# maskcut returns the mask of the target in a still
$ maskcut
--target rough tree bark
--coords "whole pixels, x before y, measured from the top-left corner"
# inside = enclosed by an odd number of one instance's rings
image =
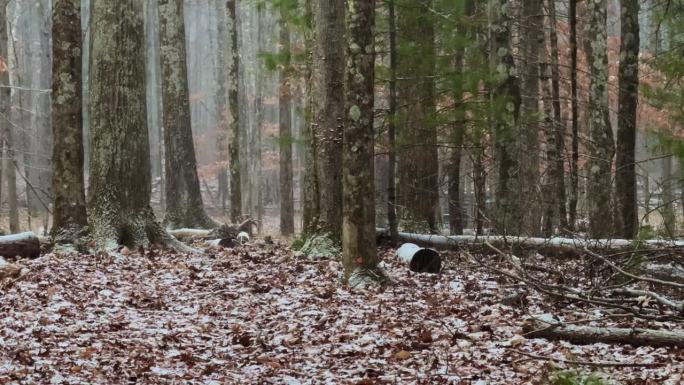
[[[616,167],[616,187],[619,213],[621,217],[618,223],[622,226],[617,233],[626,238],[635,238],[638,229],[637,194],[635,156],[636,134],[636,122],[637,118],[639,75],[638,67],[639,45],[639,0],[621,0],[621,37],[619,75],[619,96]]]
[[[439,204],[438,185],[439,180],[438,163],[437,132],[435,125],[435,67],[436,61],[434,25],[431,12],[432,0],[403,1],[398,9],[397,34],[400,46],[405,55],[400,55],[397,70],[399,102],[402,108],[399,114],[398,134],[399,142],[399,178],[398,197],[403,217],[419,226],[426,226],[432,231],[437,231],[437,217]]]
[[[158,5],[160,28],[160,54],[162,74],[162,98],[165,154],[166,198],[166,211],[165,224],[170,228],[191,227],[215,227],[216,223],[205,213],[202,200],[191,126],[186,54],[186,46],[183,5],[183,0],[159,0]]]
[[[290,236],[294,234],[294,208],[293,187],[292,116],[291,109],[292,103],[291,74],[290,51],[290,33],[287,18],[287,13],[281,8],[280,21],[280,39],[281,51],[284,55],[285,59],[281,73],[279,99],[279,139],[280,161],[279,185],[280,189],[280,231],[283,236]]]
[[[589,20],[587,26],[587,37],[585,49],[589,66],[590,85],[589,96],[589,116],[588,167],[587,194],[590,237],[596,238],[604,238],[613,234],[614,230],[613,222],[612,187],[612,167],[615,150],[613,134],[609,117],[608,78],[609,74],[607,50],[607,5],[606,0],[593,0],[588,3]]]
[[[375,63],[374,24],[375,0],[347,0],[347,24],[348,28],[347,67],[345,82],[346,101],[345,106],[346,113],[344,133],[343,156],[343,226],[342,245],[346,279],[352,284],[356,275],[374,278],[379,276],[376,270],[379,261],[376,250],[374,172],[374,67]]]
[[[579,119],[578,98],[577,75],[578,62],[577,27],[577,0],[569,0],[568,9],[569,14],[568,17],[570,29],[569,35],[570,53],[570,78],[571,100],[572,149],[570,171],[570,195],[568,205],[568,227],[572,232],[575,228],[577,217],[577,208],[579,193]]]
[[[396,194],[396,164],[397,160],[396,145],[397,94],[397,64],[396,19],[395,0],[387,0],[389,31],[388,29],[390,70],[388,88],[389,88],[388,131],[388,161],[387,182],[388,189],[387,193],[388,205],[388,226],[389,226],[392,244],[396,244],[398,240],[397,205]]]
[[[2,116],[0,119],[0,130],[3,134],[3,138],[5,149],[5,156],[3,164],[6,187],[6,199],[9,209],[9,222],[10,232],[15,233],[19,231],[19,220],[17,202],[16,175],[16,169],[15,162],[16,156],[13,129],[10,123],[10,109],[11,91],[9,87],[0,89],[0,113]],[[6,86],[10,86],[10,81],[9,70],[7,16],[6,12],[8,0],[0,0],[0,57],[7,69],[0,72],[0,84]]]
[[[315,169],[315,172],[307,172],[314,179],[309,181],[313,186],[314,202],[305,201],[305,205],[310,205],[309,212],[310,217],[305,223],[305,234],[326,233],[335,240],[339,239],[342,227],[342,178],[341,174],[343,129],[345,115],[343,86],[345,69],[345,19],[345,0],[322,0],[312,2],[313,36],[311,76],[311,124],[309,128],[309,149],[312,153],[306,167]]]
[[[236,4],[237,0],[227,0],[226,5],[227,12],[226,25],[227,38],[230,44],[230,56],[228,72],[228,100],[230,116],[228,127],[228,142],[229,162],[230,184],[230,202],[231,206],[230,210],[231,222],[237,223],[242,213],[241,177],[240,168],[240,143],[239,88],[238,75],[240,62],[238,40],[238,29],[236,9]]]
[[[145,52],[142,2],[135,0],[121,0],[114,2],[96,1],[92,6],[91,107],[90,120],[92,153],[91,157],[88,217],[92,235],[99,250],[111,251],[121,244],[131,247],[163,242],[163,232],[150,206],[150,168],[148,134],[146,124],[145,83]]]
[[[516,137],[515,128],[518,124],[520,115],[521,99],[520,83],[515,66],[511,44],[511,23],[510,8],[507,0],[492,0],[492,17],[490,50],[491,64],[497,73],[497,83],[492,90],[491,95],[496,106],[501,104],[494,125],[494,136],[498,170],[498,181],[496,189],[495,206],[495,224],[498,232],[502,234],[518,234],[520,229],[520,222],[522,211],[518,190],[517,175],[520,166],[518,162],[517,149],[522,138]]]
[[[53,234],[64,231],[80,230],[87,225],[84,175],[82,100],[82,59],[81,0],[58,0],[53,3],[52,45],[53,51],[52,113],[53,129],[53,180],[52,184],[53,200]]]

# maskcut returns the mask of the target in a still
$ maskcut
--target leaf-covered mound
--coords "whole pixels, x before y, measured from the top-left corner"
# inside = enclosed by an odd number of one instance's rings
[[[32,261],[18,261],[29,273],[0,281],[0,383],[17,384],[483,384],[546,384],[554,372],[550,364],[518,353],[577,361],[606,361],[654,363],[660,366],[628,368],[591,368],[626,384],[678,383],[675,376],[684,373],[683,353],[674,349],[600,345],[581,346],[520,337],[522,320],[528,315],[549,311],[544,299],[531,292],[524,308],[500,303],[514,287],[471,267],[454,255],[447,256],[443,275],[417,275],[393,260],[392,251],[385,252],[386,270],[394,285],[355,292],[339,286],[342,268],[338,261],[310,262],[294,258],[290,250],[277,246],[247,247],[197,256],[128,252],[116,257],[79,255],[66,257],[48,255]],[[567,305],[566,314],[571,314],[574,308]]]

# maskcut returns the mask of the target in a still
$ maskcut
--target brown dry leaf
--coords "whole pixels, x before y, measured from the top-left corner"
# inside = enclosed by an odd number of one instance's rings
[[[411,353],[405,350],[401,350],[395,354],[395,359],[400,360],[406,360],[410,358],[411,357]]]

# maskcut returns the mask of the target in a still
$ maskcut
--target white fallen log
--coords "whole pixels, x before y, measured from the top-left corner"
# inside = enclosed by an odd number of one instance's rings
[[[25,233],[11,234],[13,235],[0,236],[0,256],[10,258],[20,257],[27,258],[38,258],[40,255],[40,242],[38,237],[32,232],[23,232]]]
[[[492,235],[475,236],[471,235],[463,235],[449,236],[400,232],[399,239],[403,242],[409,242],[443,249],[456,248],[463,246],[484,246],[489,243],[497,247],[513,247],[527,249],[544,249],[555,250],[561,253],[579,254],[585,248],[596,250],[623,251],[635,247],[635,241],[623,239],[585,239],[556,237],[548,238]],[[651,248],[684,248],[684,240],[671,241],[665,240],[647,240],[639,242],[644,246]],[[378,235],[389,236],[388,230],[383,229],[377,229]]]
[[[553,320],[549,314],[524,321],[523,330],[528,338],[543,338],[551,340],[563,340],[577,344],[592,344],[596,343],[619,344],[628,344],[634,346],[677,347],[684,347],[684,331],[657,330],[653,329],[633,328],[598,327],[563,324]]]
[[[210,237],[211,230],[202,229],[180,228],[182,229],[170,230],[167,231],[177,239],[181,241],[187,242],[192,240],[203,239]]]

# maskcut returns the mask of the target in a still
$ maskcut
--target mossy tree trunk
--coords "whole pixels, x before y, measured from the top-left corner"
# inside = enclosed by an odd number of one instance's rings
[[[639,45],[639,0],[621,0],[621,37],[619,75],[619,100],[616,165],[616,186],[619,212],[621,216],[620,221],[621,227],[618,231],[619,235],[628,239],[635,237],[638,230],[636,169],[635,160],[636,130],[638,99],[639,74],[638,67]]]
[[[143,3],[137,0],[95,1],[92,6],[91,97],[90,126],[91,130],[91,145],[90,184],[88,202],[88,218],[92,235],[99,250],[114,250],[120,243],[131,247],[163,242],[163,233],[161,227],[156,221],[150,205],[150,165],[148,131],[146,121],[145,74],[145,48],[143,18]]]
[[[357,270],[363,273],[376,270],[378,262],[375,239],[374,132],[374,69],[375,59],[374,36],[374,22],[375,0],[347,0],[347,24],[348,28],[347,45],[347,67],[345,83],[346,100],[345,107],[346,111],[343,152],[343,228],[342,245],[345,276],[348,280]]]
[[[291,109],[292,103],[291,71],[292,71],[290,60],[290,34],[288,22],[286,18],[288,13],[281,9],[280,20],[280,39],[281,51],[285,60],[280,76],[279,109],[279,129],[280,171],[279,175],[280,209],[280,233],[285,236],[290,236],[294,234],[294,210],[293,185],[292,118],[292,113]]]
[[[590,236],[596,238],[606,238],[613,234],[612,178],[612,171],[613,157],[615,152],[613,134],[609,118],[608,78],[609,74],[607,50],[607,5],[606,0],[593,0],[588,3],[587,41],[585,49],[590,70],[589,109],[588,173],[587,192]]]
[[[52,35],[53,60],[52,64],[53,76],[52,86],[53,158],[52,190],[53,196],[53,233],[65,230],[79,230],[87,225],[84,178],[83,169],[84,164],[82,116],[82,57],[81,0],[58,0],[53,3]]]
[[[5,151],[3,164],[1,165],[4,169],[4,175],[6,183],[6,189],[5,193],[9,208],[9,222],[10,232],[15,233],[19,232],[19,220],[17,202],[16,175],[16,166],[15,162],[16,156],[13,129],[9,123],[8,119],[0,119],[0,134],[4,143],[4,147]],[[0,56],[8,66],[9,65],[8,46],[7,16],[6,12],[8,0],[0,0]],[[0,113],[6,117],[10,117],[10,107],[11,91],[9,87],[0,89]],[[6,86],[10,85],[9,67],[7,71],[0,71],[0,84]]]
[[[491,37],[490,48],[491,64],[496,70],[496,82],[493,87],[491,95],[494,106],[495,118],[493,124],[496,158],[498,169],[498,180],[496,188],[495,216],[494,220],[497,230],[501,234],[519,234],[520,228],[522,211],[520,195],[518,191],[518,177],[520,165],[518,155],[520,142],[524,139],[516,135],[516,128],[520,119],[521,98],[520,83],[515,65],[511,43],[511,24],[510,5],[507,0],[492,0],[490,5],[491,19],[490,33]]]
[[[308,135],[310,155],[306,164],[308,181],[312,195],[305,200],[306,209],[305,234],[326,233],[335,240],[339,240],[342,227],[342,149],[344,116],[344,94],[343,90],[345,69],[345,0],[316,0],[311,3],[312,12],[313,32],[311,71],[311,118]]]
[[[186,46],[183,5],[183,0],[159,0],[160,44],[162,76],[162,96],[165,156],[165,175],[166,211],[165,224],[172,228],[202,228],[215,227],[216,224],[205,212],[202,200],[191,126],[186,54]]]
[[[438,187],[439,180],[435,93],[435,66],[436,62],[434,25],[431,12],[432,0],[412,0],[397,2],[397,34],[399,46],[399,53],[397,69],[399,104],[403,107],[399,113],[398,136],[399,167],[398,202],[403,209],[402,216],[420,226],[427,226],[430,231],[436,231],[439,202]]]
[[[240,62],[238,40],[237,10],[236,5],[237,0],[228,0],[226,4],[227,15],[226,20],[226,31],[228,40],[230,44],[228,76],[228,99],[230,118],[228,125],[228,142],[229,162],[230,184],[230,215],[232,223],[237,223],[242,215],[242,206],[240,160],[239,99],[239,83],[238,78]]]

